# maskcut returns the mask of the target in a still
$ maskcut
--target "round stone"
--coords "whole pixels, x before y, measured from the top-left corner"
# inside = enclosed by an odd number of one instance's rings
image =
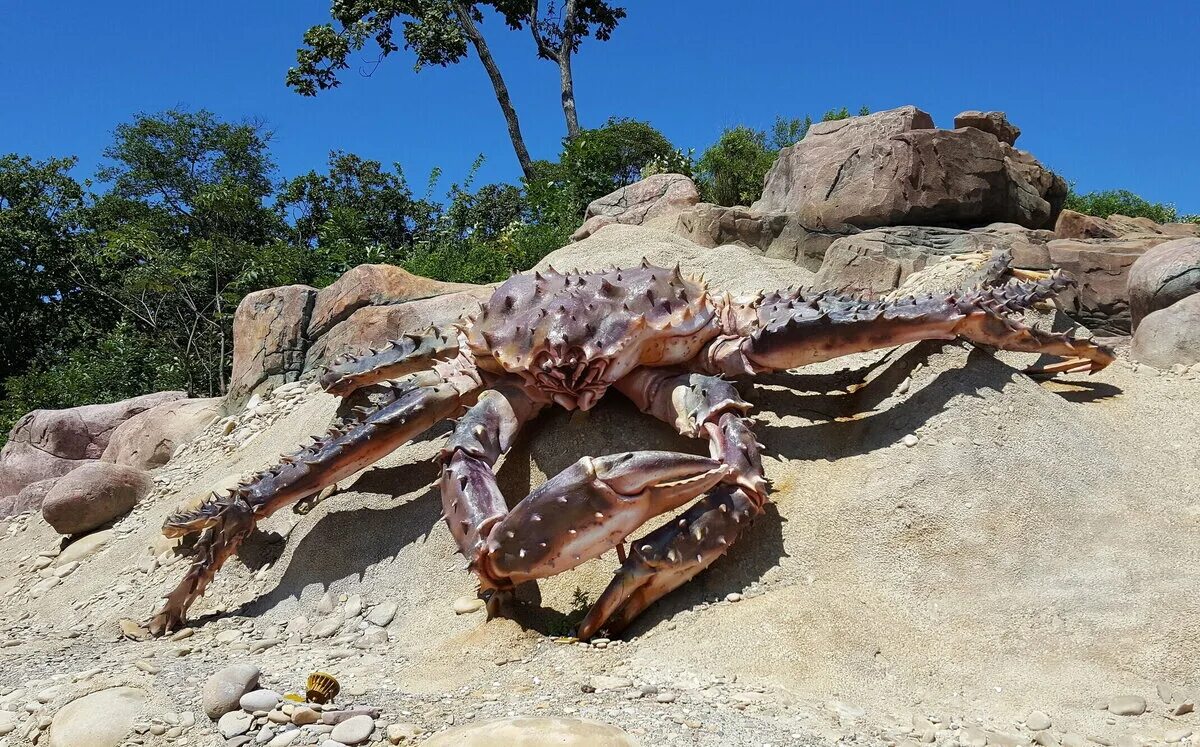
[[[456,599],[453,604],[453,610],[458,615],[469,614],[477,611],[483,608],[485,604],[484,600],[473,597],[462,596]]]
[[[1115,715],[1128,716],[1137,716],[1143,714],[1146,709],[1146,703],[1145,699],[1139,696],[1127,695],[1110,698],[1108,705],[1109,712]]]
[[[1026,717],[1026,725],[1029,730],[1038,731],[1049,729],[1052,724],[1050,717],[1045,713],[1041,711],[1033,711]]]
[[[238,708],[241,697],[255,688],[261,672],[257,666],[247,663],[238,663],[224,668],[213,674],[205,683],[202,698],[202,704],[205,712],[213,721],[225,714]]]
[[[356,745],[368,740],[375,729],[374,720],[368,715],[358,715],[337,724],[330,733],[330,737],[333,741],[348,745]]]
[[[423,743],[423,747],[493,747],[501,744],[507,747],[634,747],[634,741],[620,728],[598,722],[580,719],[515,717],[471,724],[441,732]]]
[[[249,692],[242,696],[239,701],[239,705],[241,709],[249,712],[262,711],[271,711],[279,704],[282,698],[278,692],[266,689],[262,689]]]
[[[243,711],[235,710],[227,713],[220,717],[217,724],[218,731],[224,738],[229,739],[247,733],[253,724],[254,720],[252,715]]]
[[[50,725],[49,747],[76,747],[87,744],[91,747],[118,747],[131,730],[139,714],[145,709],[147,697],[143,690],[130,687],[117,687],[98,691],[70,702],[56,713]]]

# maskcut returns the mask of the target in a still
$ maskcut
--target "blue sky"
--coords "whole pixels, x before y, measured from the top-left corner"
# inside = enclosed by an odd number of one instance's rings
[[[612,115],[649,119],[680,147],[704,148],[728,125],[769,126],[776,114],[799,116],[842,106],[881,109],[913,103],[946,127],[961,109],[1002,109],[1024,131],[1018,144],[1085,190],[1122,187],[1200,214],[1200,5],[1191,0],[1171,2],[958,2],[893,0],[864,2],[643,1],[626,3],[630,14],[609,43],[586,43],[575,64],[579,110],[584,126],[596,126]],[[400,164],[419,193],[432,167],[442,166],[448,181],[462,177],[478,153],[488,156],[479,181],[514,180],[519,171],[485,73],[473,57],[457,67],[412,73],[411,58],[401,51],[367,78],[349,70],[342,88],[309,99],[293,94],[282,82],[305,27],[328,19],[328,0],[210,0],[206,2],[7,2],[0,3],[0,41],[5,69],[0,84],[0,152],[80,156],[79,176],[91,175],[115,125],[136,113],[181,105],[212,110],[224,117],[265,119],[276,133],[272,149],[282,177],[321,167],[332,148]],[[535,59],[528,36],[509,32],[492,18],[484,26],[512,91],[533,156],[553,157],[564,130],[553,65]]]

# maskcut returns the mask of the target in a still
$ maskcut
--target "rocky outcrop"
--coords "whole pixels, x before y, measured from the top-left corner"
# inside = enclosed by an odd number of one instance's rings
[[[306,333],[317,294],[316,289],[306,285],[292,285],[252,292],[243,298],[234,315],[233,330],[234,339],[233,366],[228,396],[234,401],[241,401],[258,389],[297,380],[302,372],[306,347]]]
[[[653,220],[671,220],[677,213],[700,202],[699,192],[691,178],[678,174],[657,174],[621,188],[590,203],[586,210],[584,224],[570,237],[574,241],[582,240],[603,226],[615,223],[631,225],[640,225]]]
[[[1142,318],[1133,337],[1131,354],[1134,359],[1160,369],[1169,369],[1176,365],[1191,366],[1200,363],[1200,294],[1193,294],[1165,308],[1153,312]]]
[[[221,414],[222,398],[205,398],[172,401],[149,409],[129,419],[116,428],[102,456],[103,461],[144,469],[152,469],[167,463],[178,447],[184,444]]]
[[[1154,247],[1135,260],[1129,271],[1128,280],[1129,306],[1132,326],[1135,331],[1142,319],[1147,315],[1170,306],[1193,294],[1200,293],[1200,238],[1184,238],[1165,242]]]
[[[144,471],[127,466],[98,461],[93,461],[79,467],[57,481],[46,495],[42,507],[42,515],[55,530],[64,535],[83,533],[104,525],[130,511],[152,488],[151,478]]]
[[[1136,260],[1152,248],[1167,241],[1169,237],[1160,235],[1113,239],[1059,239],[1048,242],[1047,247],[1051,264],[1068,272],[1077,280],[1077,286],[1066,290],[1058,296],[1058,301],[1067,313],[1088,328],[1107,335],[1129,335],[1132,327],[1127,286],[1130,269]]]
[[[335,282],[317,292],[307,330],[307,337],[311,340],[318,339],[336,325],[344,321],[362,307],[392,305],[476,288],[467,284],[442,282],[415,275],[397,266],[382,264],[358,265],[346,272]]]
[[[1116,238],[1122,235],[1121,231],[1115,226],[1102,218],[1077,212],[1065,208],[1060,214],[1056,223],[1054,233],[1057,238],[1074,239],[1093,239]]]
[[[783,213],[763,214],[743,206],[725,207],[708,203],[700,203],[679,213],[674,228],[675,233],[701,246],[712,247],[734,244],[755,250],[769,257],[792,261],[804,268],[815,271],[819,268],[830,244],[842,236],[858,232],[852,227],[846,226],[840,231],[814,231],[803,226],[797,216]]]
[[[970,227],[1009,221],[1034,229],[1052,224],[1068,191],[1065,181],[1042,166],[1032,156],[973,126],[952,130],[935,129],[929,114],[910,106],[865,116],[815,124],[801,142],[783,149],[766,177],[763,197],[752,206],[761,213],[796,213],[802,225],[825,230],[847,224],[861,228],[903,225]]]
[[[0,453],[0,496],[14,496],[31,483],[64,475],[90,460],[100,459],[105,450],[116,427],[132,417],[157,405],[187,397],[185,392],[171,391],[146,395],[113,403],[84,406],[60,410],[35,410],[22,417],[11,430],[8,442]]]
[[[1014,145],[1021,132],[1019,128],[1009,122],[1004,112],[994,111],[983,112],[971,110],[962,112],[954,118],[954,128],[960,128],[971,127],[993,135],[1000,141],[1009,145]]]
[[[478,310],[480,302],[491,294],[489,287],[470,290],[394,305],[361,307],[346,319],[336,325],[308,348],[304,370],[314,370],[340,354],[362,352],[372,347],[378,348],[405,332],[420,331],[432,325],[445,326],[453,323],[465,315]]]

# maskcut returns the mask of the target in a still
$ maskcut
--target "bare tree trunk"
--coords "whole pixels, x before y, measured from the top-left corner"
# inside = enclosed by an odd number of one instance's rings
[[[485,40],[472,19],[469,8],[460,0],[454,0],[453,5],[455,15],[464,32],[472,43],[492,83],[496,97],[506,120],[509,134],[517,157],[526,178],[533,178],[532,162],[521,132],[518,117],[512,102],[505,82]]]
[[[569,49],[564,49],[558,63],[560,74],[562,106],[566,122],[568,137],[572,139],[578,137],[581,131],[577,114],[571,66],[571,57]]]
[[[567,0],[564,8],[560,42],[557,48],[551,45],[539,26],[540,20],[539,0],[530,0],[528,15],[529,29],[539,52],[539,56],[552,62],[559,68],[561,101],[569,139],[579,136],[581,130],[577,114],[571,63],[571,58],[577,39],[575,29],[577,18],[576,0]]]

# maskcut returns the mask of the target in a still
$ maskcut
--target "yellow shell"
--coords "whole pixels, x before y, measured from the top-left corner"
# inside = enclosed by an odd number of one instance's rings
[[[333,675],[323,672],[314,672],[307,677],[306,694],[308,702],[324,704],[334,699],[340,690],[340,685]]]

